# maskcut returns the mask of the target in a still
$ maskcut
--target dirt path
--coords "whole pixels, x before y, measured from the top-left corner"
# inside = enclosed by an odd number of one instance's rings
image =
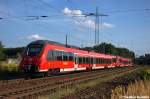
[[[131,73],[133,74],[129,74],[123,77],[118,77],[112,80],[107,81],[99,84],[96,86],[91,88],[87,88],[83,90],[81,90],[73,94],[71,94],[62,98],[63,99],[111,99],[111,90],[120,85],[122,85],[126,86],[130,83],[134,81],[136,80],[134,79],[139,79],[138,74],[136,73]]]

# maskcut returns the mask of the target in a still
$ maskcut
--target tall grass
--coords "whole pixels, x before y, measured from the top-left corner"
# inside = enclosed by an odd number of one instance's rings
[[[132,97],[130,98],[136,97],[136,98],[141,96],[142,97],[146,97],[144,98],[149,99],[150,97],[150,78],[149,80],[150,76],[150,69],[146,69],[144,70],[140,73],[141,79],[142,80],[135,81],[135,82],[128,85],[127,87],[123,86],[119,86],[112,90],[112,92],[111,99],[125,99],[125,97],[129,97],[127,98]]]
[[[128,75],[128,74],[133,72],[137,70],[131,70],[133,71],[129,71],[124,73],[119,74],[117,73],[112,75],[101,77],[97,79],[88,81],[85,83],[86,82],[77,83],[76,81],[72,84],[62,88],[61,87],[57,89],[56,90],[56,91],[52,93],[48,93],[45,95],[38,96],[38,98],[36,99],[60,99],[70,94],[72,94],[81,90],[85,90],[84,89],[93,87],[98,85],[99,84],[104,82],[107,81],[114,79],[114,78],[123,76]],[[85,95],[82,96],[81,94],[80,99],[86,99],[90,97],[95,95],[96,93],[94,92],[90,92],[92,93],[89,93]]]
[[[19,68],[17,63],[8,63],[4,61],[1,61],[0,64],[0,72],[18,72]]]

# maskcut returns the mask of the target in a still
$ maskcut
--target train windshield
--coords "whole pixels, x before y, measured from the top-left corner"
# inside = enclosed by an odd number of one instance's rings
[[[37,56],[41,53],[43,46],[41,45],[31,45],[27,47],[27,51],[26,52],[27,56]]]

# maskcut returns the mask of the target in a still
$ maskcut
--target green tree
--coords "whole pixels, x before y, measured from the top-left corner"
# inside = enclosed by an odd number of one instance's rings
[[[3,48],[4,46],[3,47],[1,40],[0,42],[0,60],[3,60],[4,58]]]
[[[135,56],[134,52],[133,52],[126,48],[120,48],[116,47],[110,43],[106,43],[104,42],[98,45],[96,45],[92,47],[88,47],[82,48],[83,50],[92,51],[99,53],[103,53],[113,55],[120,56],[128,58],[130,58],[134,59],[135,57]]]
[[[24,47],[19,47],[15,48],[5,48],[4,50],[5,58],[18,58],[18,56],[16,55],[20,54],[21,55],[23,53],[24,49]]]
[[[115,46],[109,43],[110,44],[105,43],[101,43],[101,44],[94,46],[93,49],[95,52],[109,54],[116,54],[116,50]]]

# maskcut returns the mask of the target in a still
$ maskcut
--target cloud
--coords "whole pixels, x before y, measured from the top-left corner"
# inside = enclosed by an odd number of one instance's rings
[[[31,40],[39,40],[46,39],[46,38],[41,36],[37,34],[32,34],[34,35],[30,35],[26,37],[26,39]]]
[[[76,21],[75,19],[75,23],[78,25],[83,27],[95,29],[95,22],[94,21],[90,19],[86,19],[85,21]],[[105,23],[99,24],[99,28],[102,29],[106,29],[116,27],[112,24],[108,23],[104,22]]]
[[[74,15],[79,16],[77,15],[82,15],[82,11],[80,10],[72,10],[67,7],[66,6],[63,10],[63,13],[69,16],[73,16]]]
[[[89,19],[84,20],[86,21],[79,21],[75,20],[75,24],[79,25],[80,26],[94,29],[95,27],[95,22]]]
[[[82,11],[80,10],[72,10],[67,7],[66,6],[63,10],[63,13],[71,17],[72,16],[77,16],[73,18],[75,19],[74,22],[74,23],[78,25],[79,26],[85,27],[86,28],[95,29],[95,21],[92,20],[92,19],[85,17],[83,17],[84,16]],[[105,23],[99,24],[99,28],[102,29],[106,29],[116,27],[112,24],[108,23],[104,22]],[[83,16],[81,17],[79,17],[79,16]]]
[[[108,23],[104,22],[105,23],[102,23],[100,27],[104,29],[109,28],[111,28],[116,27],[112,24]]]

